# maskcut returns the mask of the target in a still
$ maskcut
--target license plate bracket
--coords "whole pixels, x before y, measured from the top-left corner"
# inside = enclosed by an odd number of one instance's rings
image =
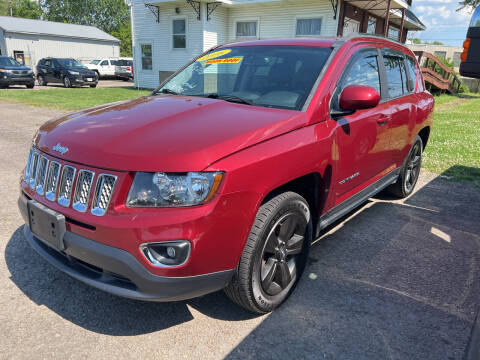
[[[42,205],[34,200],[29,200],[27,204],[30,230],[33,234],[43,242],[57,250],[62,251],[66,248],[65,247],[63,239],[66,231],[66,225],[65,216],[57,212]]]

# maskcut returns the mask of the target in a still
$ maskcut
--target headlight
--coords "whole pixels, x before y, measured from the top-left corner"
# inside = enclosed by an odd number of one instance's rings
[[[13,73],[13,71],[11,70],[4,69],[0,69],[0,73],[3,73],[1,72],[6,73]]]
[[[164,173],[160,172],[154,173],[137,172],[130,190],[127,200],[127,207],[182,207],[202,204],[209,201],[214,195],[218,189],[224,174],[220,172],[200,172],[178,173]]]
[[[68,73],[72,75],[78,76],[80,73],[76,71],[70,71],[69,69]]]

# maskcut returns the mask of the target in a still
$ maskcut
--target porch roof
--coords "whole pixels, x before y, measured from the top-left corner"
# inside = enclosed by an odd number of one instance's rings
[[[410,4],[403,0],[391,0],[390,7],[390,23],[400,26],[402,17],[402,10],[405,9],[405,19],[404,28],[410,30],[424,30],[427,28],[410,9]],[[388,6],[388,0],[345,0],[345,2],[368,12],[380,18],[385,18]]]

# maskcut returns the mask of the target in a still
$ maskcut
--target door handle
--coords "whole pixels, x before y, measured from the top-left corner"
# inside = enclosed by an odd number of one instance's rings
[[[387,118],[381,118],[381,119],[377,121],[378,125],[382,126],[386,125],[389,121],[389,119]]]

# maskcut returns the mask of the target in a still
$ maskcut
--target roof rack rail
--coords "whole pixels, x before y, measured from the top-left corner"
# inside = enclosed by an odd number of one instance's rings
[[[339,39],[343,39],[347,41],[350,40],[357,38],[364,38],[379,39],[389,41],[400,45],[405,46],[405,44],[401,42],[387,37],[382,35],[378,35],[363,33],[352,33],[344,37],[339,37]]]

